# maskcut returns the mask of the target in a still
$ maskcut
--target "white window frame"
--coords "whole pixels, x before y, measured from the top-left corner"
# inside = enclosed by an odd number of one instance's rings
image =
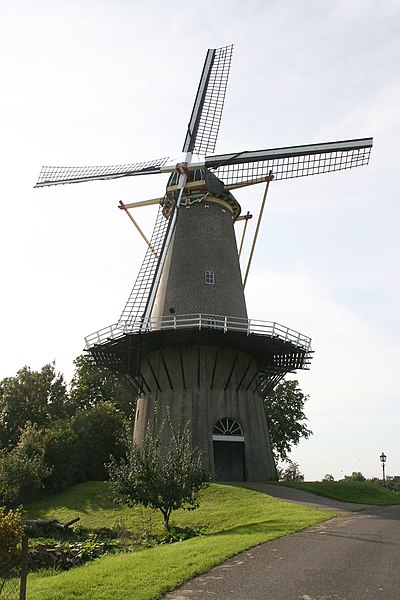
[[[244,442],[245,440],[243,429],[240,423],[235,419],[231,417],[225,417],[220,419],[215,423],[213,431],[212,440],[215,441],[225,441]]]
[[[215,273],[213,270],[209,269],[205,271],[205,284],[208,285],[215,285]]]

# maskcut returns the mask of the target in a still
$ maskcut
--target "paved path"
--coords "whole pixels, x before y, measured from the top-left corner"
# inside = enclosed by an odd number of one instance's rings
[[[341,600],[400,600],[400,506],[386,507],[369,507],[360,512],[344,513],[332,520],[312,527],[303,531],[262,545],[240,554],[165,596],[165,600]],[[355,506],[343,503],[339,506],[317,496],[319,505],[350,509]],[[317,505],[313,494],[299,497],[298,502]],[[287,501],[296,501],[291,493]]]

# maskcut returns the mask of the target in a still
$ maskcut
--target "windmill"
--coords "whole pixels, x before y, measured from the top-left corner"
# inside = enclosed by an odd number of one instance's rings
[[[130,217],[149,246],[132,291],[118,322],[86,337],[86,348],[97,364],[108,367],[129,385],[137,398],[134,434],[134,442],[142,444],[148,426],[154,432],[160,431],[167,412],[173,421],[190,420],[193,445],[202,450],[206,466],[221,480],[262,480],[277,478],[262,401],[286,373],[309,368],[312,350],[310,338],[278,323],[252,320],[247,315],[244,291],[269,182],[352,168],[368,164],[373,138],[214,155],[226,91],[233,46],[208,50],[183,146],[184,160],[176,166],[167,158],[146,162],[113,166],[79,167],[43,167],[35,187],[154,174],[169,174],[165,196],[159,198],[120,206]],[[241,209],[231,190],[260,183],[266,186],[244,281],[240,269],[234,224],[241,219],[248,220],[251,215],[240,216]],[[150,204],[160,204],[151,240],[146,238],[131,214],[131,209]]]

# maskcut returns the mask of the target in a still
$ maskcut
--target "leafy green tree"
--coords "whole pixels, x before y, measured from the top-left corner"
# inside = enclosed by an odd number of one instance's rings
[[[77,434],[71,429],[71,419],[54,421],[50,425],[40,432],[40,438],[43,445],[45,463],[52,471],[50,477],[45,480],[44,485],[44,493],[47,494],[60,491],[78,483],[85,479],[76,450],[77,442]]]
[[[309,397],[300,390],[298,380],[289,380],[278,384],[274,390],[264,399],[264,407],[266,415],[273,452],[276,460],[286,461],[293,446],[297,446],[301,438],[307,438],[312,435],[312,431],[308,429],[306,424],[307,418],[304,413],[304,406]]]
[[[102,402],[111,402],[119,410],[123,412],[128,420],[133,421],[135,411],[136,401],[134,393],[126,388],[111,371],[103,367],[96,366],[90,357],[86,355],[80,355],[74,361],[75,369],[70,388],[70,402],[74,411],[81,409],[83,410],[91,408]]]
[[[40,371],[34,371],[26,366],[19,370],[15,377],[4,378],[0,383],[0,448],[16,446],[22,428],[29,422],[43,426],[52,419],[65,417],[67,413],[68,397],[63,375],[56,372],[54,363],[45,365]]]
[[[138,504],[161,511],[166,529],[169,530],[169,522],[172,511],[182,508],[192,510],[198,507],[198,497],[201,490],[208,485],[209,477],[203,466],[201,454],[197,449],[192,449],[189,426],[181,427],[174,431],[170,422],[171,432],[169,449],[163,453],[159,436],[154,438],[148,430],[146,435],[143,450],[135,445],[125,459],[118,461],[112,459],[109,469],[112,497],[115,503],[131,506]]]
[[[327,474],[323,477],[322,481],[325,482],[325,481],[327,482],[331,482],[335,481],[335,480],[332,474]]]
[[[400,475],[390,476],[389,475],[385,477],[385,485],[382,479],[383,478],[373,477],[366,480],[376,485],[384,486],[385,488],[398,494],[400,494]]]
[[[21,369],[15,377],[7,378],[0,382],[0,497],[9,503],[29,499],[40,493],[51,493],[88,479],[103,479],[107,477],[106,465],[112,456],[118,459],[127,453],[130,424],[126,412],[131,419],[134,413],[132,396],[119,384],[114,375],[103,369],[98,369],[83,355],[75,360],[76,368],[70,398],[67,392],[63,376],[56,373],[54,364],[45,365],[40,371],[32,371],[28,366]]]
[[[46,465],[43,445],[40,439],[40,431],[37,426],[28,423],[25,429],[21,434],[20,438],[16,446],[10,450],[3,449],[0,453],[0,498],[4,504],[11,505],[26,500],[30,500],[38,492],[44,488],[45,481],[51,474],[52,470]]]
[[[105,465],[109,463],[111,455],[117,459],[121,458],[125,455],[128,445],[128,425],[123,413],[116,408],[111,402],[100,402],[88,410],[79,410],[72,418],[69,424],[70,431],[74,438],[74,445],[71,460],[76,470],[80,470],[80,480],[102,480],[107,478],[107,469]]]
[[[353,481],[364,482],[367,480],[361,472],[352,472],[352,474],[350,475],[345,475],[342,480],[343,481]]]
[[[392,491],[397,492],[395,493],[400,494],[400,478],[399,474],[394,476],[386,476],[385,484],[386,482],[386,487]]]
[[[299,482],[304,481],[304,475],[300,471],[298,463],[296,463],[290,460],[286,460],[287,467],[278,470],[278,479],[282,481],[288,481]]]
[[[77,437],[71,428],[71,418],[52,422],[47,427],[41,427],[28,423],[22,432],[17,446],[20,454],[30,459],[34,458],[38,461],[43,462],[49,473],[43,480],[39,490],[45,494],[56,492],[80,482],[85,479],[83,475],[80,461],[76,451]],[[34,495],[34,489],[30,495]]]

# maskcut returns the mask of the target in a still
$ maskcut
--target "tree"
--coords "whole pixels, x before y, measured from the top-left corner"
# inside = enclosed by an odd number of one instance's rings
[[[70,394],[70,402],[74,412],[80,409],[84,410],[91,408],[102,402],[111,402],[118,410],[122,411],[128,420],[133,421],[136,404],[136,398],[133,392],[127,389],[109,369],[97,366],[89,356],[81,355],[74,360],[75,372],[71,381]]]
[[[29,422],[43,426],[52,419],[65,417],[67,411],[68,397],[63,375],[56,372],[54,363],[45,365],[40,371],[34,371],[26,366],[19,370],[15,377],[4,378],[0,383],[0,448],[11,447],[16,445],[22,428]]]
[[[73,450],[70,459],[76,470],[81,472],[80,480],[104,480],[107,476],[106,464],[110,461],[110,456],[119,459],[123,457],[128,446],[128,436],[126,420],[122,412],[117,409],[111,402],[100,402],[92,408],[78,411],[71,419],[69,423],[69,429],[74,438]]]
[[[335,481],[333,475],[331,474],[327,474],[323,477],[322,481],[325,482],[331,482]]]
[[[138,504],[161,511],[166,529],[169,530],[169,522],[172,511],[181,508],[191,510],[197,508],[199,492],[207,486],[210,479],[203,466],[200,451],[192,449],[189,426],[184,427],[180,425],[176,432],[169,422],[171,430],[170,444],[168,449],[163,453],[161,446],[160,437],[153,437],[149,429],[146,433],[143,450],[135,444],[125,460],[112,460],[109,466],[109,471],[112,497],[115,503],[131,506]]]
[[[126,416],[133,417],[133,395],[128,393],[118,382],[113,374],[103,369],[98,369],[85,356],[76,358],[77,370],[74,377],[70,400],[62,375],[56,373],[54,364],[45,365],[40,371],[33,371],[28,367],[19,370],[16,376],[7,378],[0,382],[0,498],[9,503],[30,499],[39,493],[51,493],[89,479],[104,479],[107,475],[105,464],[109,462],[111,455],[119,460],[126,452],[131,424]]]
[[[0,500],[7,505],[11,505],[22,500],[31,499],[35,494],[44,487],[44,482],[51,474],[52,470],[46,464],[44,456],[44,450],[42,442],[40,438],[40,431],[37,426],[28,423],[25,429],[22,433],[16,446],[10,450],[0,450]]]
[[[13,449],[0,451],[0,499],[9,504],[32,499],[36,496],[55,492],[86,480],[104,480],[107,476],[106,463],[108,463],[111,455],[119,459],[125,454],[127,446],[126,423],[123,414],[110,403],[103,402],[91,409],[78,411],[74,416],[67,419],[51,422],[45,428],[29,422],[22,431],[17,444]]]
[[[291,460],[287,460],[286,462],[288,466],[284,469],[279,469],[279,480],[285,481],[289,481],[298,482],[304,481],[304,475],[300,472],[299,465]]]
[[[390,476],[389,475],[385,477],[385,484],[381,476],[380,478],[376,477],[368,478],[367,481],[376,485],[384,486],[385,488],[398,494],[400,494],[400,475]]]
[[[366,479],[361,472],[352,472],[352,474],[350,475],[345,475],[342,480],[343,481],[353,481],[364,482],[367,480]]]
[[[394,476],[386,476],[385,481],[385,487],[390,490],[396,492],[394,493],[400,494],[400,478],[399,474]]]
[[[299,389],[299,384],[297,380],[289,380],[278,384],[274,390],[264,399],[264,405],[271,442],[273,452],[276,460],[286,461],[293,446],[297,445],[302,437],[307,438],[312,435],[312,431],[308,429],[305,423],[307,419],[303,411],[305,402],[310,398]]]

